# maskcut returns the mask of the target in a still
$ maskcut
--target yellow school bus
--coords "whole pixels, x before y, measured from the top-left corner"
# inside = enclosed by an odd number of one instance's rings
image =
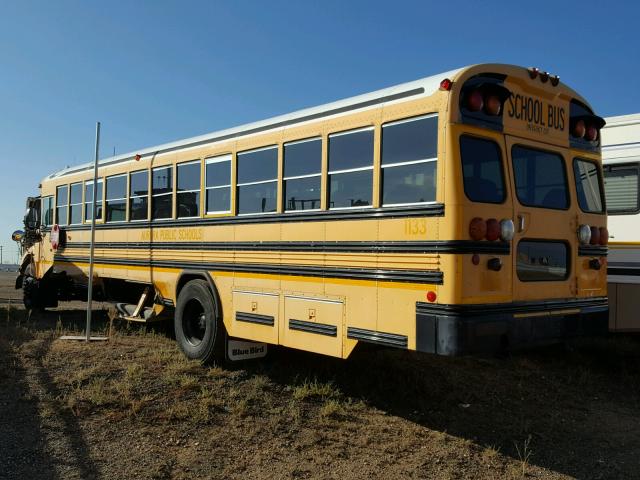
[[[346,359],[360,342],[445,355],[471,354],[559,341],[571,336],[607,331],[606,260],[607,242],[599,132],[604,124],[582,97],[559,81],[559,77],[537,69],[482,63],[362,95],[237,127],[101,160],[96,186],[91,163],[51,174],[42,181],[39,202],[31,198],[24,258],[17,286],[23,286],[27,305],[46,307],[87,293],[92,195],[96,194],[95,296],[116,302],[122,316],[139,321],[173,317],[177,342],[188,357],[204,361],[263,352],[263,344],[281,345]]]

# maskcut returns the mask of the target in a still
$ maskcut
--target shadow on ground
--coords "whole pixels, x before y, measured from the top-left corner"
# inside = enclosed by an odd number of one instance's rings
[[[70,478],[90,479],[99,477],[99,471],[90,456],[88,446],[76,417],[68,409],[47,409],[48,399],[52,405],[61,394],[42,363],[55,337],[56,322],[61,327],[61,318],[68,317],[75,324],[79,311],[46,313],[29,315],[23,310],[11,311],[11,323],[0,319],[0,433],[0,479],[47,479]],[[97,312],[98,327],[106,326],[106,318],[102,312]]]

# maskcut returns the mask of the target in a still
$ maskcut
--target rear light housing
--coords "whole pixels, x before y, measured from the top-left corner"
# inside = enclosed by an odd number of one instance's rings
[[[495,241],[500,237],[501,229],[500,223],[494,218],[489,218],[486,223],[487,228],[486,229],[486,239],[489,241]]]
[[[578,239],[580,243],[580,244],[585,245],[589,244],[591,239],[591,228],[587,225],[580,225],[577,232]]]
[[[486,224],[483,219],[479,217],[476,217],[471,220],[469,227],[469,234],[472,239],[476,241],[483,240],[486,236],[487,228]]]
[[[600,149],[600,131],[606,123],[602,118],[594,114],[590,108],[578,100],[574,99],[570,103],[569,138],[571,147],[594,151]]]
[[[607,228],[605,227],[600,227],[599,232],[600,232],[600,236],[599,241],[600,245],[607,245],[608,243],[609,237],[609,233]]]
[[[508,242],[513,239],[515,232],[514,222],[510,219],[503,219],[500,223],[500,238],[504,241]]]
[[[502,131],[504,104],[511,95],[511,91],[503,85],[506,76],[491,74],[481,74],[473,77],[466,81],[461,89],[459,106],[463,122],[497,130]]]

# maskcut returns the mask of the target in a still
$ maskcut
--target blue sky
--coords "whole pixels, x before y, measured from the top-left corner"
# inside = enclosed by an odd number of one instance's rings
[[[601,116],[640,112],[640,38],[637,33],[640,8],[636,2],[476,2],[276,1],[133,1],[35,1],[3,2],[0,20],[0,244],[15,258],[16,247],[9,239],[11,232],[20,226],[25,196],[36,194],[40,178],[63,167],[92,160],[95,122],[103,122],[101,157],[122,153],[292,111],[475,63],[497,62],[539,67],[561,76],[562,80],[585,96]]]

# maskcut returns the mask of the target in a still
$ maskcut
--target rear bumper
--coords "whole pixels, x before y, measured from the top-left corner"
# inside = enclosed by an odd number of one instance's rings
[[[416,302],[416,350],[443,355],[459,355],[496,352],[507,349],[515,349],[558,342],[571,337],[606,334],[608,330],[608,302],[606,296],[587,299],[577,299],[481,305],[445,305]]]

